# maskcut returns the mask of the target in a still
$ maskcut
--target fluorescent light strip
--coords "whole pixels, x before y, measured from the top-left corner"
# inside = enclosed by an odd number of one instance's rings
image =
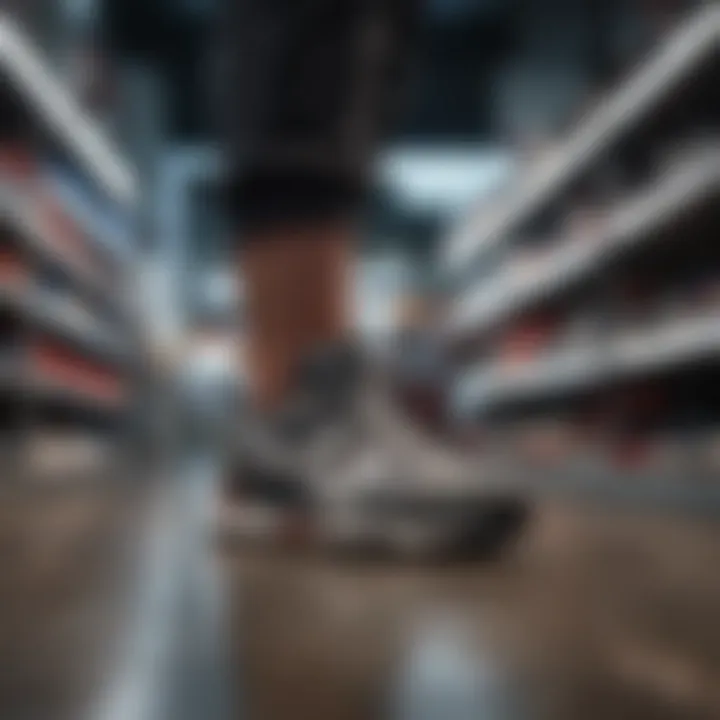
[[[83,111],[57,79],[53,78],[40,60],[40,55],[29,39],[7,14],[0,14],[0,62],[11,77],[51,129],[71,146],[76,155],[81,158],[112,198],[126,205],[131,205],[136,199],[136,180],[134,174],[113,149],[96,123]]]
[[[515,200],[510,201],[499,214],[499,218],[483,231],[480,227],[488,211],[487,205],[483,205],[450,236],[445,257],[446,268],[451,272],[459,272],[480,253],[505,241],[512,223],[549,199],[562,183],[585,163],[596,157],[601,145],[633,123],[668,91],[694,68],[709,51],[717,49],[720,42],[720,7],[712,6],[698,11],[665,43],[660,51],[637,73],[631,76],[621,89],[603,102],[596,113],[576,130],[569,142],[548,162],[544,162],[535,172],[534,177],[519,190]]]

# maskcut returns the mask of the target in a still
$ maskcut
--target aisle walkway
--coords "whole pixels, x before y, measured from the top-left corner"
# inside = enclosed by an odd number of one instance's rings
[[[209,537],[215,478],[210,465],[194,463],[151,499],[97,490],[44,495],[1,503],[0,548],[4,571],[0,583],[0,718],[11,720],[292,720],[578,720],[701,720],[720,717],[720,576],[720,524],[695,519],[553,504],[543,506],[522,545],[502,561],[428,568],[354,562],[226,547],[219,562]]]
[[[720,717],[720,576],[720,526],[694,521],[555,506],[543,508],[529,536],[515,554],[498,564],[399,569],[380,565],[341,565],[317,559],[272,556],[262,552],[228,555],[227,564],[234,583],[236,648],[242,660],[240,679],[247,690],[248,716],[265,720],[360,720],[385,717],[412,720],[709,720]]]
[[[208,463],[193,462],[150,483],[130,481],[125,487],[104,483],[31,490],[20,486],[0,497],[0,553],[3,563],[0,575],[0,719],[12,720],[227,720],[231,717],[228,668],[223,647],[223,593],[210,539],[215,473]]]
[[[78,720],[94,692],[105,680],[119,632],[118,619],[125,613],[127,572],[132,553],[131,528],[139,499],[135,493],[122,491],[104,484],[34,489],[20,486],[9,479],[0,496],[0,717],[10,720]]]

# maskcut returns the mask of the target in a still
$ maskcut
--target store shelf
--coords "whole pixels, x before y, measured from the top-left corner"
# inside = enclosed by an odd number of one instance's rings
[[[107,305],[125,314],[121,299],[108,290],[106,284],[78,262],[72,259],[55,247],[49,235],[49,230],[38,218],[37,214],[34,210],[32,201],[7,185],[1,185],[0,190],[0,219],[12,232],[18,243],[30,250],[32,254],[59,271],[71,284],[94,297],[99,298]]]
[[[720,199],[720,148],[712,148],[701,158],[667,173],[649,188],[610,212],[593,233],[586,237],[570,237],[557,243],[556,249],[549,251],[530,272],[511,268],[498,274],[491,283],[482,283],[476,291],[471,291],[455,307],[450,326],[450,336],[482,335],[524,309],[559,296],[573,288],[626,251],[652,243],[661,231],[685,214],[691,216],[703,206]]]
[[[74,485],[80,475],[70,461],[91,458],[92,442],[96,442],[98,462],[106,449],[108,466],[91,472],[104,472],[126,455],[125,444],[133,434],[129,416],[137,397],[146,347],[138,330],[129,290],[139,249],[133,242],[137,202],[136,177],[95,119],[78,103],[13,17],[11,10],[0,12],[0,80],[6,117],[3,126],[0,190],[0,243],[3,257],[0,287],[0,399],[6,442],[1,449],[26,486],[42,480],[55,487]]]
[[[588,349],[577,349],[562,352],[538,361],[509,365],[491,363],[468,371],[459,380],[457,393],[464,411],[493,408],[516,401],[527,401],[544,395],[565,394],[595,386],[610,376],[611,363]]]
[[[9,81],[14,90],[21,96],[41,126],[75,157],[81,165],[99,184],[112,199],[125,206],[132,206],[136,196],[136,181],[134,174],[119,155],[96,121],[88,115],[49,69],[48,64],[30,39],[7,13],[0,13],[0,70]]]
[[[59,407],[59,406],[106,415],[115,415],[123,412],[127,405],[122,401],[110,400],[99,395],[76,387],[54,381],[37,373],[30,372],[25,366],[15,362],[0,362],[0,392],[5,397],[21,395],[31,400],[37,405]]]
[[[68,406],[111,414],[121,413],[126,407],[123,401],[110,400],[94,393],[67,385],[54,382],[44,378],[32,378],[31,383],[31,391],[36,401],[49,404]]]
[[[109,337],[109,334],[85,325],[74,323],[62,309],[52,306],[50,298],[42,298],[39,294],[32,291],[0,287],[0,308],[11,311],[24,321],[30,327],[57,338],[84,354],[88,353],[96,357],[116,365],[126,363],[130,357],[128,350],[121,347],[119,343]]]
[[[720,313],[714,312],[703,316],[679,319],[658,328],[626,333],[617,339],[558,352],[539,360],[518,364],[490,364],[468,371],[459,380],[457,393],[465,410],[492,409],[509,403],[530,401],[547,396],[564,396],[572,393],[594,389],[604,384],[608,385],[636,375],[644,375],[662,370],[720,357]]]
[[[124,271],[131,270],[137,258],[136,249],[133,245],[131,228],[134,217],[123,208],[118,213],[103,203],[98,203],[92,192],[76,177],[67,172],[61,173],[55,168],[44,168],[41,183],[44,191],[53,196],[67,215],[85,235],[92,239],[99,252],[113,264]]]
[[[612,346],[613,370],[618,377],[639,373],[646,373],[690,362],[695,362],[714,358],[720,355],[720,311],[716,311],[705,316],[681,319],[665,327],[636,333],[627,333],[625,338],[617,340]]]
[[[720,8],[713,2],[697,11],[671,35],[640,69],[636,72],[615,92],[598,104],[597,108],[573,133],[567,142],[534,170],[513,196],[494,211],[486,206],[480,207],[474,215],[463,221],[447,242],[443,261],[448,274],[455,276],[471,269],[483,254],[509,241],[515,231],[561,193],[593,162],[653,114],[671,94],[717,55],[720,45]]]

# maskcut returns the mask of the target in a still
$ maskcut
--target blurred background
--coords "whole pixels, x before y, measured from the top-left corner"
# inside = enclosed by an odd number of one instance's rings
[[[436,567],[339,564],[237,549],[215,551],[207,540],[233,411],[242,395],[243,293],[234,268],[234,245],[217,197],[222,158],[208,103],[208,71],[216,0],[0,0],[0,717],[15,720],[201,718],[621,718],[720,718],[720,625],[717,621],[720,493],[720,204],[720,8],[715,2],[677,0],[427,0],[404,112],[377,160],[378,182],[367,208],[355,280],[355,318],[364,344],[394,364],[397,385],[420,421],[483,451],[489,465],[521,481],[538,512],[519,546],[498,561]]]

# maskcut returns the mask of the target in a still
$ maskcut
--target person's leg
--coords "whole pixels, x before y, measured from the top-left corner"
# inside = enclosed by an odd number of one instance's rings
[[[355,222],[381,124],[391,105],[398,73],[413,26],[418,0],[225,0],[225,12],[221,15],[216,90],[221,107],[224,158],[227,162],[226,192],[231,219],[240,248],[239,266],[247,291],[246,319],[249,329],[245,369],[252,396],[262,408],[273,408],[282,400],[295,366],[312,348],[341,339],[348,329],[346,294],[350,291],[348,267],[354,248]]]
[[[324,222],[301,222],[259,230],[247,238],[241,256],[241,264],[246,290],[248,329],[246,367],[250,373],[252,398],[257,408],[272,411],[281,403],[291,385],[297,367],[315,348],[342,343],[348,331],[347,295],[349,286],[348,276],[353,248],[351,221],[336,220]]]
[[[239,263],[247,287],[249,336],[249,384],[256,402],[240,416],[229,471],[233,502],[226,527],[230,532],[254,527],[246,516],[238,522],[234,511],[260,510],[260,524],[269,522],[271,533],[297,532],[298,522],[309,535],[338,543],[386,541],[400,548],[445,545],[469,524],[468,514],[487,518],[486,499],[476,498],[470,506],[462,491],[476,474],[476,465],[434,446],[393,409],[387,387],[347,339],[348,264],[354,248],[355,216],[362,199],[378,129],[388,104],[394,62],[408,33],[407,21],[418,0],[229,0],[231,15],[226,19],[221,93],[226,99],[227,198],[240,248]]]

